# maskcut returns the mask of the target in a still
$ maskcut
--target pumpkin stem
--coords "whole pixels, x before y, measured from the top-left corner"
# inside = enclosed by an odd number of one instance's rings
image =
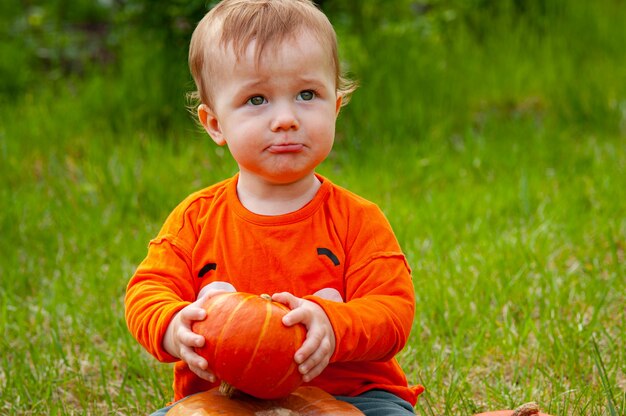
[[[219,388],[219,392],[223,395],[228,397],[230,399],[236,390],[236,388],[235,388],[223,380]]]
[[[536,402],[532,402],[521,405],[517,408],[511,416],[529,416],[538,415],[539,413],[539,407]]]
[[[270,295],[266,294],[261,294],[260,297],[268,301],[271,301],[272,299]]]

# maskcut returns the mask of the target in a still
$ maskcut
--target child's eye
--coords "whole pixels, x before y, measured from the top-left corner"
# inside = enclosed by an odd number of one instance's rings
[[[305,91],[301,91],[298,95],[298,99],[305,101],[309,101],[313,99],[316,95],[314,91],[310,90],[303,90]]]
[[[254,106],[262,105],[263,104],[267,102],[263,96],[252,96],[248,101],[248,103]]]

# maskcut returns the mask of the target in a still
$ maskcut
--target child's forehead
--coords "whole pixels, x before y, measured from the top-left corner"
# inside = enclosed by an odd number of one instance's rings
[[[332,68],[333,64],[333,50],[318,36],[314,32],[305,30],[297,30],[283,36],[265,40],[264,43],[260,42],[255,38],[238,42],[234,40],[221,45],[221,55],[228,60],[232,60],[234,65],[243,61],[254,62],[257,66],[261,66],[265,62],[279,58],[288,59],[290,55],[296,55],[303,52],[307,53],[320,52],[328,59],[319,62],[320,66],[327,62]]]
[[[226,42],[222,42],[222,48],[227,51],[232,52],[237,59],[248,58],[252,56],[258,61],[266,57],[270,57],[279,53],[283,52],[283,49],[295,49],[300,47],[304,43],[309,46],[313,45],[320,47],[332,59],[332,49],[326,45],[322,38],[312,31],[304,29],[296,29],[292,31],[272,38],[262,39],[255,37],[248,39],[233,39]]]

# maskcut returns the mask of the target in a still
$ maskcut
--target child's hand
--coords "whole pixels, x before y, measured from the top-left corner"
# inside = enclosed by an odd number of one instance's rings
[[[303,323],[306,327],[308,332],[304,343],[294,356],[295,361],[299,364],[299,370],[302,375],[305,382],[309,382],[319,375],[326,368],[335,349],[335,338],[332,326],[326,314],[322,308],[315,303],[295,296],[287,292],[273,294],[272,299],[286,305],[293,310],[283,317],[283,323],[287,326],[292,326],[298,323]]]
[[[220,293],[229,292],[234,292],[235,288],[230,284],[222,282],[213,282],[203,288],[200,292],[197,300],[193,303],[180,310],[172,319],[165,333],[163,341],[163,347],[169,354],[179,358],[187,363],[191,371],[201,378],[215,383],[215,376],[208,370],[208,362],[202,357],[195,353],[194,347],[202,347],[205,342],[204,337],[195,333],[191,330],[191,326],[194,321],[199,321],[206,318],[206,311],[201,306],[206,300]]]

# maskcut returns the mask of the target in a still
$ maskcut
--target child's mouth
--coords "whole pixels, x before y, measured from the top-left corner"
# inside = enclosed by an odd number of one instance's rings
[[[302,144],[286,143],[288,144],[282,144],[272,145],[268,147],[268,151],[271,153],[296,153],[302,151],[304,147]]]

